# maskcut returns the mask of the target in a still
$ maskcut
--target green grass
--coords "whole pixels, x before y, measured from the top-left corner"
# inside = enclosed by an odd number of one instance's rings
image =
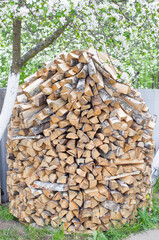
[[[18,231],[13,229],[14,228],[8,228],[10,229],[1,230],[0,233],[0,240],[21,240],[23,239],[19,236],[17,235],[19,234]]]
[[[52,235],[52,239],[57,240],[63,240],[64,238],[64,232],[63,225],[60,229],[58,226],[57,230],[56,228]]]
[[[158,180],[156,184],[153,188],[153,193],[159,193],[159,177]]]
[[[118,228],[112,228],[104,233],[99,231],[95,231],[93,235],[81,234],[76,234],[64,235],[64,231],[63,228],[52,229],[47,227],[39,228],[28,226],[24,226],[24,231],[19,232],[18,228],[16,229],[11,228],[0,231],[0,240],[39,240],[43,239],[48,240],[74,240],[78,239],[83,240],[118,240],[123,239],[127,237],[132,233],[136,233],[150,229],[159,228],[159,194],[158,196],[159,190],[159,179],[153,191],[153,202],[152,211],[150,212],[146,209],[143,210],[139,209],[138,214],[134,221],[130,224],[126,224]],[[0,206],[0,219],[6,221],[15,220],[15,217],[9,213],[8,207]]]
[[[29,226],[25,226],[25,230],[23,239],[26,240],[36,240],[45,239],[45,237],[50,235],[52,233],[50,229],[46,227],[40,228],[33,227]],[[52,239],[51,236],[50,239]]]
[[[15,219],[13,220],[17,219],[9,212],[9,210],[8,206],[4,206],[0,205],[0,219],[2,219],[6,221],[9,221]]]

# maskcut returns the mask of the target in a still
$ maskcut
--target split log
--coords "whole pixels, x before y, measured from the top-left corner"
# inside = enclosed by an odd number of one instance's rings
[[[151,191],[150,172],[155,146],[152,135],[156,122],[156,118],[151,116],[146,105],[138,92],[132,88],[130,84],[124,83],[118,78],[118,70],[112,65],[113,59],[106,54],[97,51],[92,48],[85,50],[75,50],[68,53],[64,52],[36,73],[26,79],[25,83],[20,86],[8,131],[7,150],[8,175],[7,182],[11,213],[23,222],[34,222],[41,226],[50,224],[55,227],[63,223],[64,229],[68,231],[78,231],[103,229],[105,231],[112,226],[130,221],[132,214],[136,212],[138,206],[143,207],[150,204],[146,200]]]

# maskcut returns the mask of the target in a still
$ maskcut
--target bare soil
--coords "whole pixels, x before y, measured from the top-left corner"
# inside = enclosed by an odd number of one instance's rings
[[[23,234],[24,232],[24,225],[14,220],[9,221],[5,221],[1,219],[0,220],[0,230],[9,229],[10,228],[17,229],[19,233]]]
[[[159,229],[153,229],[155,230],[151,230],[139,233],[140,234],[132,235],[128,238],[125,240],[159,240]]]

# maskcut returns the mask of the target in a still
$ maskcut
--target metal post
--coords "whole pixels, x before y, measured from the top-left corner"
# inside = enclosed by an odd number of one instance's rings
[[[3,136],[1,141],[0,142],[0,174],[1,190],[1,199],[3,203],[8,201],[7,190],[6,177],[7,179],[7,171],[6,154],[6,146],[5,146],[7,138],[7,130],[6,130]],[[0,89],[0,113],[2,108],[5,95],[6,89]]]

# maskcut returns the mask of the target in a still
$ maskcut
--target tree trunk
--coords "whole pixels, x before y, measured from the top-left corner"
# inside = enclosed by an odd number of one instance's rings
[[[137,78],[140,72],[138,71],[137,71],[134,76],[132,80],[132,84],[136,84],[137,86],[138,82],[138,79]]]
[[[0,141],[6,128],[10,119],[14,105],[15,100],[17,93],[19,83],[20,73],[21,56],[20,55],[20,47],[21,27],[21,21],[19,18],[15,18],[13,21],[13,48],[12,65],[10,69],[9,77],[8,80],[7,89],[4,101],[3,106],[0,117]]]
[[[2,110],[0,116],[0,141],[9,121],[12,114],[12,112],[14,105],[15,99],[17,94],[20,76],[20,70],[23,65],[30,59],[34,57],[36,55],[41,51],[50,45],[62,34],[69,24],[71,20],[69,18],[67,21],[60,29],[60,27],[52,34],[39,44],[38,44],[33,48],[28,51],[25,55],[21,57],[21,53],[20,49],[21,43],[20,45],[21,35],[21,21],[20,17],[13,19],[13,48],[12,65],[10,69],[9,77],[8,80],[7,89],[6,93]],[[23,0],[19,0],[19,7],[21,7],[23,3]]]

